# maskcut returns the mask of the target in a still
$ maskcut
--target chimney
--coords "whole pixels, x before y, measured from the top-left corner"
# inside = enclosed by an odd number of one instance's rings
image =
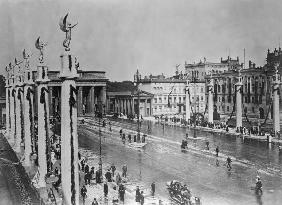
[[[249,59],[249,68],[251,68],[252,64],[252,63]]]

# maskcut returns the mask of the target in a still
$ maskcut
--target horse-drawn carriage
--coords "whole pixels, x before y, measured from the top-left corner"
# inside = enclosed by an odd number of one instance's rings
[[[171,180],[173,181],[167,182],[167,187],[171,199],[178,204],[185,205],[201,205],[200,198],[198,197],[194,197],[191,192],[186,185],[182,185],[179,181],[175,180]]]

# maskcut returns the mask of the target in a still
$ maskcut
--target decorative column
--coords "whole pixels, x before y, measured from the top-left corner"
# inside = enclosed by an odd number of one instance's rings
[[[10,118],[11,120],[10,113],[10,98],[11,94],[10,93],[10,89],[11,85],[10,84],[10,80],[11,70],[6,66],[7,77],[6,78],[6,86],[5,84],[6,90],[6,137],[9,138],[10,138],[10,130],[11,132],[10,123]]]
[[[280,124],[279,107],[279,93],[280,79],[280,75],[278,73],[278,65],[275,65],[275,70],[276,68],[275,75],[273,77],[273,129],[276,136],[277,131],[278,132],[280,132]]]
[[[16,129],[16,119],[15,114],[16,116],[15,109],[15,102],[16,94],[15,85],[14,68],[13,70],[12,66],[10,62],[9,66],[11,70],[11,78],[10,85],[11,83],[10,92],[10,124],[11,128],[10,133],[10,137],[12,144],[16,144],[15,143],[16,135],[15,137]]]
[[[49,112],[50,116],[54,117],[54,112],[53,105],[54,107],[53,98],[53,86],[49,86],[48,89],[49,93],[48,97],[49,97],[48,101],[49,107]]]
[[[22,131],[24,130],[23,125],[24,127],[23,120],[23,112],[22,114],[23,108],[23,101],[22,97],[23,89],[23,78],[21,70],[19,65],[21,64],[19,63],[18,63],[16,59],[15,58],[15,63],[14,70],[16,70],[15,81],[15,88],[16,92],[15,95],[16,95],[14,99],[15,99],[15,103],[16,121],[15,119],[16,125],[16,138],[14,146],[14,151],[18,153],[22,152],[21,151],[21,143],[23,139],[24,132]]]
[[[78,116],[81,116],[83,112],[82,110],[83,108],[83,88],[84,87],[80,86],[78,88],[78,95],[77,104]]]
[[[24,165],[26,166],[30,166],[31,164],[30,157],[33,151],[33,141],[34,135],[33,137],[34,130],[33,132],[34,122],[34,110],[33,97],[34,93],[33,88],[34,83],[32,77],[32,72],[29,67],[29,56],[24,49],[23,53],[23,57],[25,62],[24,83],[24,98],[23,96],[24,104],[24,119],[25,127],[24,131],[25,131],[24,135],[25,143],[25,150]]]
[[[208,121],[209,123],[213,123],[213,116],[214,108],[213,95],[214,79],[211,77],[208,84]]]
[[[95,94],[95,87],[91,87],[90,90],[90,112],[93,114],[95,111],[95,102],[94,98]]]
[[[191,112],[190,101],[190,93],[189,86],[189,82],[187,79],[186,84],[185,92],[186,98],[185,96],[186,100],[185,104],[186,108],[186,114],[185,119],[188,124],[190,121],[190,117],[191,113],[189,112]]]
[[[37,77],[36,82],[38,86],[37,88],[38,104],[37,103],[38,109],[38,160],[39,166],[38,170],[39,172],[38,187],[46,187],[45,177],[47,173],[50,168],[50,164],[48,163],[50,159],[49,146],[49,119],[48,86],[49,81],[48,76],[48,67],[44,62],[43,55],[43,51],[45,44],[41,41],[40,36],[36,42],[35,47],[40,50],[39,63],[37,66]]]
[[[62,31],[66,32],[66,38],[64,41],[65,52],[60,56],[61,60],[61,66],[60,77],[62,80],[61,116],[61,121],[65,123],[61,127],[61,160],[62,190],[64,198],[64,204],[71,205],[75,205],[79,204],[79,197],[80,193],[79,186],[78,159],[78,149],[77,126],[77,93],[75,79],[78,77],[77,72],[78,63],[75,57],[71,54],[69,46],[71,37],[71,30],[74,26],[69,23],[69,21],[67,25],[67,15],[61,19],[60,26]],[[91,104],[95,103],[92,100]]]
[[[242,127],[242,92],[243,86],[241,74],[241,71],[239,71],[238,80],[236,84],[235,83],[236,100],[236,126],[237,128]]]

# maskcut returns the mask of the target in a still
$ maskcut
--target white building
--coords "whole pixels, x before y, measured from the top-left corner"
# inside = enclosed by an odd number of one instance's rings
[[[166,78],[163,74],[156,76],[146,76],[142,79],[140,76],[139,83],[139,89],[153,94],[154,96],[152,103],[151,111],[152,115],[162,115],[185,114],[185,107],[186,97],[185,93],[186,83],[186,79]],[[192,106],[191,105],[192,110],[191,114],[194,112],[205,112],[205,85],[204,81],[200,82],[201,81],[194,83],[189,83],[190,93],[191,98],[190,99]]]

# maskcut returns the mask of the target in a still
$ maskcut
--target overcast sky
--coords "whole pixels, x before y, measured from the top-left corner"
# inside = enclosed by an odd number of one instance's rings
[[[62,43],[64,39],[64,34],[59,28],[58,23],[60,18],[69,11],[71,20],[78,23],[72,33],[71,51],[78,57],[82,70],[105,70],[108,78],[115,81],[130,80],[138,67],[143,75],[158,74],[172,75],[175,70],[175,64],[181,64],[182,69],[185,62],[192,63],[204,58],[212,62],[219,62],[221,57],[225,58],[230,54],[234,58],[238,56],[243,62],[243,49],[246,48],[246,63],[249,59],[260,65],[264,64],[268,47],[273,50],[282,40],[282,1],[276,0],[90,0],[65,1],[45,0],[0,0],[0,63],[1,67],[0,74],[4,73],[5,66],[16,57],[22,59],[22,50],[25,48],[33,53],[31,65],[35,69],[38,52],[33,45],[38,36],[49,43],[44,54],[50,70],[59,70],[59,57],[63,50]]]

